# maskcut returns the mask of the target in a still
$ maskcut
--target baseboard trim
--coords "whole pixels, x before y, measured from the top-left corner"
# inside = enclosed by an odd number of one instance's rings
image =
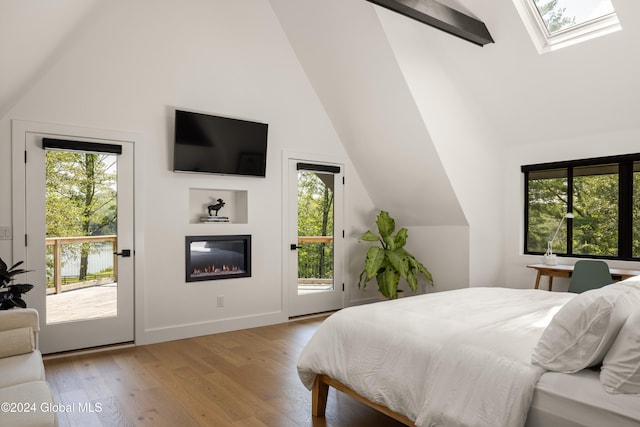
[[[286,322],[287,320],[286,316],[282,311],[277,312],[222,319],[197,323],[177,325],[169,327],[157,328],[144,330],[143,333],[136,334],[136,345],[144,345],[189,338],[200,336],[227,332],[271,325]]]
[[[62,358],[81,355],[102,352],[122,349],[127,348],[135,347],[135,343],[132,341],[129,342],[119,343],[95,347],[74,350],[52,353],[47,354],[43,355],[43,360],[49,360]]]

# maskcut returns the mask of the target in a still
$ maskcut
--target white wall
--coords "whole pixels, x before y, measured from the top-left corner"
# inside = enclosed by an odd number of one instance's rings
[[[432,227],[408,227],[408,238],[406,249],[427,267],[433,277],[433,285],[424,286],[424,292],[437,292],[458,289],[468,286],[470,272],[469,231],[469,226],[434,226]]]
[[[103,6],[82,28],[19,100],[0,121],[0,190],[5,201],[10,195],[10,119],[16,119],[133,132],[144,136],[135,149],[136,185],[136,341],[140,344],[287,320],[281,269],[282,226],[281,153],[284,149],[344,158],[348,180],[346,216],[347,235],[358,234],[373,207],[341,143],[287,41],[266,0],[247,0],[240,2],[192,0],[136,1],[117,0]],[[179,174],[171,172],[172,116],[176,107],[269,123],[269,147],[266,179],[205,175]],[[253,249],[252,278],[185,284],[184,278],[184,235],[251,234]],[[249,224],[189,224],[189,192],[190,187],[248,191]],[[12,218],[9,204],[0,205],[0,225],[7,225]],[[0,240],[0,257],[10,258],[10,242]],[[225,308],[215,309],[216,295],[225,295]],[[360,298],[354,292],[349,298]]]
[[[276,13],[335,128],[377,207],[389,211],[399,224],[421,226],[465,224],[465,219],[441,161],[433,145],[427,128],[417,108],[375,11],[376,5],[358,0],[327,0],[320,2],[312,0],[270,0]]]
[[[467,221],[459,202],[459,196],[451,184],[449,172],[432,137],[430,124],[416,105],[415,95],[398,58],[397,49],[377,13],[377,6],[356,0],[297,1],[271,0],[274,9],[297,55],[354,163],[376,207],[362,217],[368,227],[375,229],[375,219],[379,210],[386,210],[395,218],[397,227],[410,227],[409,247],[415,247],[415,255],[434,271],[437,285],[432,290],[461,288],[469,285],[469,232],[460,232],[460,227],[467,229]],[[352,253],[358,262],[350,267],[360,273],[367,244],[355,245]],[[459,111],[449,109],[442,114],[455,119]],[[484,276],[476,279],[478,284],[486,283],[485,277],[493,275],[482,272]],[[366,302],[375,296],[359,293]],[[438,97],[443,93],[436,91],[428,95]],[[405,24],[412,21],[401,17]]]
[[[51,2],[42,2],[29,0],[21,1],[5,1],[0,4],[0,47],[3,62],[2,81],[0,85],[0,117],[4,116],[8,110],[22,95],[38,75],[41,69],[54,59],[60,47],[73,35],[73,29],[83,25],[89,13],[99,13],[99,0],[58,0]],[[25,31],[26,25],[31,30]]]
[[[468,233],[446,233],[446,226],[439,240],[438,250],[451,254],[461,253],[458,257],[460,269],[456,271],[455,282],[447,284],[446,288],[470,286],[501,286],[505,283],[502,267],[503,253],[503,228],[502,213],[503,195],[502,172],[503,146],[498,134],[483,121],[482,109],[463,93],[466,88],[456,85],[446,66],[446,46],[463,50],[477,50],[479,47],[450,36],[442,40],[445,46],[433,42],[433,35],[423,29],[423,25],[382,8],[377,8],[378,14],[419,111],[429,131],[431,138],[464,213],[468,227]],[[415,55],[416,51],[423,51],[424,55]]]
[[[636,153],[640,152],[640,129],[601,134],[591,134],[574,138],[512,147],[508,152],[504,174],[505,207],[504,209],[506,286],[518,288],[532,288],[535,281],[535,270],[529,269],[525,265],[542,262],[542,256],[524,255],[524,179],[521,169],[522,165],[597,157]],[[640,269],[640,262],[616,261],[607,261],[610,267]],[[568,280],[555,278],[553,286],[553,291],[565,291],[568,287]],[[559,257],[559,264],[572,264],[577,259]],[[548,279],[542,278],[541,288],[546,289]]]

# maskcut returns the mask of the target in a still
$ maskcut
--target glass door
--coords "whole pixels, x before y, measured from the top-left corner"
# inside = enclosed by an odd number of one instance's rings
[[[340,166],[307,163],[291,160],[290,169],[292,212],[290,217],[295,219],[295,224],[290,225],[290,241],[291,258],[289,275],[291,279],[290,292],[291,298],[289,316],[295,316],[333,310],[343,307],[343,292],[341,255],[342,251],[342,227],[341,206],[342,188],[342,175]]]
[[[84,141],[66,140],[34,134],[27,137],[26,220],[28,241],[27,246],[27,262],[32,283],[39,283],[35,305],[41,316],[40,346],[44,354],[133,341],[133,144],[109,141]]]

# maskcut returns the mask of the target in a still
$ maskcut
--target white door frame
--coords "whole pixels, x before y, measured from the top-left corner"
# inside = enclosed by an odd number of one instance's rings
[[[13,237],[12,248],[13,262],[20,260],[27,260],[27,248],[25,244],[27,229],[27,204],[26,193],[27,187],[25,153],[26,143],[30,134],[44,134],[55,137],[66,138],[83,138],[93,140],[102,140],[126,143],[133,149],[136,142],[140,140],[140,135],[128,132],[87,128],[65,125],[17,120],[12,120],[12,223]],[[135,340],[136,323],[136,316],[140,315],[133,305],[132,330],[131,338]],[[135,271],[135,257],[131,258],[129,267]],[[132,298],[136,299],[141,294],[136,286]],[[135,239],[135,215],[132,219],[134,228],[131,238]],[[40,320],[42,326],[46,326],[46,319],[41,315]],[[30,307],[30,292],[24,296]],[[136,284],[136,274],[132,273],[133,281]],[[134,170],[135,168],[135,160],[131,159]],[[135,192],[135,187],[127,190]],[[135,249],[131,244],[131,250]],[[47,349],[42,349],[47,353]]]
[[[344,159],[321,155],[283,151],[282,156],[282,172],[283,228],[283,306],[288,317],[302,315],[292,310],[293,298],[300,298],[297,294],[297,286],[294,291],[291,282],[292,278],[290,273],[293,257],[297,264],[297,255],[290,248],[291,242],[291,225],[294,221],[297,225],[297,218],[291,218],[294,211],[291,198],[293,184],[290,169],[290,162],[293,161],[306,163],[332,165],[341,167],[341,176],[345,174],[345,163]],[[341,194],[341,200],[334,201],[334,209],[335,225],[334,234],[336,239],[340,238],[342,240],[334,243],[334,270],[334,288],[339,291],[341,296],[341,303],[339,308],[344,308],[346,300],[343,286],[345,278],[344,263],[346,245],[343,236],[343,231],[346,226],[345,222],[344,207],[345,201],[343,188],[335,194]],[[321,301],[317,310],[312,310],[308,313],[327,311]],[[339,185],[343,187],[341,183],[336,182],[336,187]],[[297,188],[297,178],[294,186]]]

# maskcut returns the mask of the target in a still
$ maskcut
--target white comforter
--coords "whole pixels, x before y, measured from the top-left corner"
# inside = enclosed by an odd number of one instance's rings
[[[347,385],[361,395],[415,421],[417,426],[524,426],[536,383],[543,370],[530,363],[531,353],[539,337],[555,312],[575,295],[535,290],[496,288],[467,288],[459,290],[423,295],[344,309],[329,317],[321,326],[302,352],[298,364],[299,376],[306,387],[311,388],[316,373],[325,374]]]

